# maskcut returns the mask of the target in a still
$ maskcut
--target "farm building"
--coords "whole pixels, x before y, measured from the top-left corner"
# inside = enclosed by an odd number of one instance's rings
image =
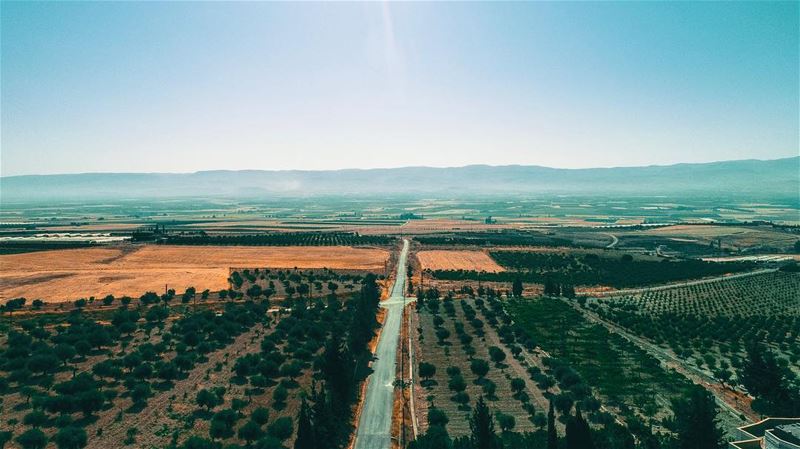
[[[741,440],[729,443],[732,449],[800,449],[800,418],[766,418],[756,423],[738,428]]]

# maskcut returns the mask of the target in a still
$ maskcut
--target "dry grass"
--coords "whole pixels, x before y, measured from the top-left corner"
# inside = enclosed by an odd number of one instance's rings
[[[417,257],[423,269],[440,270],[470,270],[492,272],[497,272],[504,271],[503,267],[496,263],[486,252],[480,251],[456,250],[429,250],[417,252]]]
[[[389,254],[386,250],[374,248],[330,247],[281,247],[122,245],[113,247],[71,249],[0,256],[0,301],[16,297],[39,298],[51,301],[64,301],[90,296],[101,297],[108,294],[138,296],[147,291],[162,291],[166,284],[180,292],[192,285],[199,291],[204,289],[217,290],[228,288],[227,280],[229,267],[245,267],[358,269],[382,271]]]

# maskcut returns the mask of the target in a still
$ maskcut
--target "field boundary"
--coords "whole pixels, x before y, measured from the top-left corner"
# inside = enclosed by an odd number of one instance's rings
[[[719,384],[716,380],[694,367],[686,363],[669,351],[659,347],[646,339],[635,335],[615,324],[607,321],[590,311],[580,308],[576,303],[564,298],[559,298],[589,320],[603,326],[607,329],[634,344],[667,366],[674,365],[676,371],[694,383],[703,387],[713,395],[717,404],[739,421],[742,415],[754,423],[759,417],[750,410],[740,410],[726,401],[719,391],[711,386]]]
[[[599,297],[610,298],[650,292],[655,291],[659,291],[717,282],[766,274],[778,271],[778,268],[768,268],[748,272],[731,274],[696,280],[667,284],[651,287],[636,288],[607,291],[587,292],[589,297]]]

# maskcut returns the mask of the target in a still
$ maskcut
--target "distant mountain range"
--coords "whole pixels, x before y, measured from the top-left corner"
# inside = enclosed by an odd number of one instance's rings
[[[179,197],[238,197],[243,198],[342,195],[362,196],[419,195],[458,197],[481,195],[539,195],[562,194],[611,195],[717,196],[751,198],[782,198],[797,201],[800,194],[800,157],[772,160],[746,160],[662,166],[578,169],[560,169],[535,166],[498,166],[476,165],[453,168],[414,167],[382,169],[352,169],[321,171],[281,170],[205,171],[187,174],[151,173],[102,173],[10,176],[0,178],[0,201],[135,199]]]

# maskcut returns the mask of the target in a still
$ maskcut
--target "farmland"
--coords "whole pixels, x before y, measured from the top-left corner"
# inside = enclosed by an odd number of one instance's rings
[[[191,285],[199,290],[209,289],[214,291],[228,288],[229,267],[318,268],[369,270],[383,272],[389,252],[379,248],[325,247],[306,247],[299,251],[294,247],[201,246],[137,245],[117,246],[40,252],[0,256],[0,298],[7,299],[16,297],[41,298],[50,301],[65,301],[92,296],[101,297],[109,294],[137,296],[145,291],[163,291],[165,286],[182,290]]]
[[[790,252],[800,237],[800,230],[790,225],[798,223],[797,207],[779,202],[757,204],[739,203],[721,198],[682,198],[678,201],[662,198],[622,198],[608,199],[580,196],[556,196],[533,199],[512,196],[507,199],[454,198],[422,199],[411,197],[386,198],[357,197],[249,199],[164,199],[67,203],[15,202],[5,201],[0,212],[0,237],[20,238],[48,233],[109,233],[116,237],[129,236],[144,228],[162,226],[175,244],[300,245],[384,245],[387,239],[401,234],[416,236],[417,241],[433,247],[495,248],[499,247],[604,248],[610,245],[641,253],[652,253],[658,249],[674,255],[685,254],[701,257],[732,255],[741,252]],[[1,253],[9,244],[0,243]]]
[[[761,363],[797,371],[798,274],[774,270],[789,260],[794,229],[768,226],[645,225],[645,218],[608,213],[593,214],[562,200],[564,215],[527,216],[501,202],[413,201],[386,208],[373,201],[325,204],[210,206],[206,209],[136,209],[137,218],[99,205],[97,209],[31,212],[30,224],[0,227],[0,232],[23,239],[49,228],[74,233],[90,229],[134,242],[35,252],[0,256],[0,293],[4,302],[22,296],[29,300],[5,308],[0,339],[0,378],[7,383],[1,427],[17,436],[40,429],[54,446],[59,429],[87,433],[87,448],[178,447],[209,443],[221,446],[293,447],[302,413],[342,417],[356,411],[359,387],[369,374],[366,343],[376,327],[374,307],[363,304],[363,286],[374,272],[376,287],[388,287],[387,270],[395,263],[400,235],[412,241],[407,292],[419,300],[406,310],[412,324],[402,335],[412,339],[415,409],[399,402],[405,396],[396,389],[394,408],[414,413],[421,436],[441,428],[460,444],[471,436],[474,413],[484,403],[506,447],[544,448],[550,424],[561,439],[580,409],[599,448],[670,447],[679,430],[673,421],[675,408],[693,392],[689,367],[716,393],[735,393],[748,417],[773,411],[779,395],[744,379],[752,358],[747,343],[762,343],[771,353]],[[320,429],[337,448],[347,446],[355,421],[336,429],[322,420]],[[102,397],[101,405],[56,409],[61,395]],[[716,412],[727,435],[743,420],[721,407]],[[776,239],[762,249],[783,257],[758,262],[759,236],[767,232]],[[335,380],[333,366],[354,366],[354,375]],[[669,358],[658,357],[630,336],[655,344]],[[758,399],[750,405],[739,382],[752,386]],[[48,372],[39,361],[63,355]],[[331,380],[343,386],[333,407]],[[520,202],[518,206],[536,211],[548,205]],[[109,339],[85,346],[91,334]],[[69,383],[72,373],[86,373],[77,384]],[[702,261],[706,256],[733,260],[722,263]],[[736,245],[725,239],[744,230]],[[28,347],[28,353],[16,353],[12,346]],[[710,237],[722,235],[722,248]]]
[[[561,300],[549,298],[533,300],[517,300],[508,304],[508,310],[518,326],[518,332],[525,338],[529,339],[527,344],[538,346],[551,356],[546,361],[548,372],[565,392],[566,397],[574,401],[586,401],[593,393],[608,408],[608,412],[598,411],[590,418],[597,423],[607,421],[602,414],[610,413],[619,417],[640,438],[653,439],[645,429],[651,428],[659,432],[670,433],[662,428],[662,420],[670,415],[672,402],[686,393],[691,383],[680,375],[660,365],[658,361],[628,341],[598,325],[588,321],[578,312]]]
[[[264,307],[251,303],[237,304],[227,303],[219,317],[209,310],[193,314],[182,313],[176,308],[172,323],[167,320],[169,312],[159,305],[139,310],[122,306],[109,316],[110,324],[101,324],[90,316],[83,316],[79,310],[69,316],[65,326],[50,328],[43,326],[46,321],[32,320],[23,322],[22,331],[9,332],[0,358],[7,390],[3,404],[3,415],[14,420],[14,434],[36,433],[40,427],[48,435],[65,428],[76,434],[91,428],[94,422],[119,424],[109,426],[112,439],[114,427],[121,430],[116,434],[134,439],[138,429],[129,432],[128,421],[122,422],[125,413],[137,413],[145,409],[150,399],[160,397],[159,391],[170,390],[179,379],[191,377],[197,365],[236,341],[236,337],[259,323],[264,316]],[[35,422],[25,416],[37,415]],[[48,392],[54,386],[55,396]],[[144,313],[146,320],[138,321]],[[34,337],[38,343],[31,346]]]
[[[359,287],[344,303],[335,295],[309,300],[307,296],[283,301],[289,313],[266,314],[268,303],[261,294],[245,302],[213,298],[190,305],[182,301],[172,306],[169,294],[93,313],[76,306],[70,314],[40,315],[3,323],[15,327],[0,342],[0,375],[3,391],[2,413],[14,439],[51,438],[58,442],[69,437],[81,439],[87,447],[159,447],[215,441],[238,444],[258,441],[265,447],[290,446],[298,434],[298,416],[313,407],[318,418],[327,413],[338,418],[351,414],[359,384],[367,374],[367,342],[372,338],[380,290],[372,274],[359,280]],[[352,428],[339,425],[325,429],[331,442],[347,442]],[[338,367],[344,362],[356,369],[343,374]],[[342,276],[329,271],[329,277],[341,280]]]
[[[0,449],[772,449],[772,437],[800,440],[800,37],[800,1],[212,1],[0,1]]]
[[[657,314],[700,315],[739,317],[752,317],[768,315],[783,316],[793,316],[800,315],[800,298],[796,294],[800,288],[800,278],[797,274],[777,271],[747,277],[728,280],[722,280],[683,287],[649,291],[635,296],[616,297],[602,300],[599,304],[610,307],[631,309],[647,315]]]
[[[730,385],[747,384],[742,378],[742,372],[752,355],[747,353],[757,344],[777,357],[777,362],[788,368],[788,381],[800,382],[800,278],[799,274],[778,271],[759,275],[648,292],[633,296],[613,297],[590,301],[587,307],[598,312],[599,316],[651,341],[672,352],[682,360],[719,382]]]
[[[295,295],[310,297],[318,297],[328,294],[336,294],[340,287],[343,293],[351,293],[362,281],[367,272],[354,270],[333,270],[329,269],[315,270],[308,270],[256,268],[247,268],[243,269],[232,269],[229,277],[230,287],[227,294],[242,297],[258,297],[263,295],[267,298],[291,298]]]
[[[630,254],[579,252],[562,253],[515,251],[490,251],[491,257],[507,270],[499,273],[479,273],[474,270],[437,270],[433,272],[435,278],[447,280],[470,280],[481,279],[487,281],[510,282],[517,278],[525,282],[543,283],[548,280],[558,283],[584,286],[601,285],[617,288],[623,288],[665,283],[732,273],[753,269],[754,265],[748,262],[714,263],[690,259],[673,261],[653,258],[633,258]]]
[[[543,428],[551,422],[559,434],[578,408],[591,425],[595,445],[609,448],[634,447],[632,434],[644,444],[660,447],[673,439],[672,408],[696,388],[683,376],[665,366],[631,342],[590,321],[563,300],[552,298],[526,299],[502,299],[495,290],[487,289],[482,296],[454,299],[450,296],[438,297],[435,290],[428,290],[417,302],[415,320],[419,352],[417,396],[420,404],[420,428],[424,432],[441,425],[452,438],[470,434],[473,416],[480,400],[484,400],[491,414],[496,415],[498,425],[506,427],[497,435],[510,447],[544,447],[549,433]],[[722,411],[721,418],[730,429],[742,421]],[[557,418],[555,422],[546,416],[552,404]]]
[[[435,250],[426,250],[417,253],[417,257],[421,265],[421,269],[432,270],[471,270],[491,272],[503,271],[503,267],[497,264],[486,252],[478,251],[457,251]]]
[[[751,227],[725,226],[699,225],[677,225],[668,227],[649,230],[643,233],[648,235],[676,238],[686,238],[696,240],[701,244],[707,245],[715,241],[721,243],[723,247],[729,247],[733,249],[759,247],[763,250],[768,250],[769,248],[782,249],[791,247],[797,240],[798,236],[763,226]]]
[[[264,246],[351,246],[374,245],[388,245],[394,240],[384,236],[365,236],[354,233],[332,232],[307,232],[301,233],[286,232],[282,233],[246,235],[188,235],[184,234],[170,235],[166,236],[166,243],[174,245],[241,245]]]
[[[495,330],[482,322],[477,316],[473,301],[445,299],[440,309],[438,299],[431,299],[418,309],[419,343],[422,352],[419,357],[420,362],[435,367],[435,374],[431,376],[423,370],[422,375],[427,377],[420,384],[420,389],[429,399],[430,405],[444,412],[450,419],[447,427],[450,434],[456,436],[469,434],[468,418],[470,407],[481,394],[487,397],[490,409],[515,417],[517,431],[534,431],[533,419],[537,412],[543,413],[548,403],[536,399],[543,397],[538,390],[528,392],[533,398],[518,401],[511,387],[511,378],[527,379],[527,373],[507,363],[493,363],[488,348],[498,348],[499,341]],[[479,369],[473,370],[476,365]]]

